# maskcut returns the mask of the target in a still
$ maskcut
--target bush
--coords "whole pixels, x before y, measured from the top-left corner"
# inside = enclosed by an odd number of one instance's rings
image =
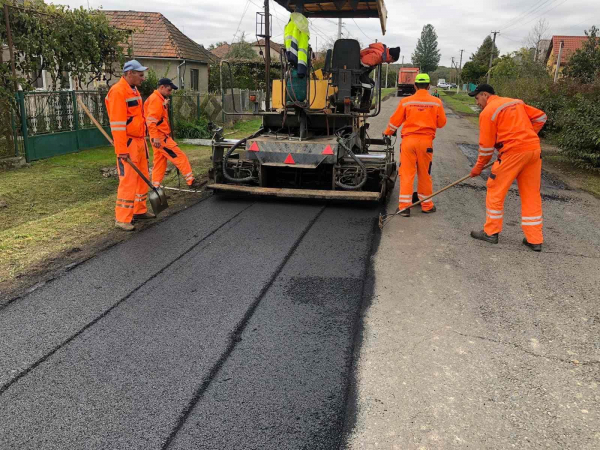
[[[202,117],[193,121],[189,121],[184,119],[176,120],[174,130],[175,136],[179,139],[207,139],[213,137],[208,127],[209,121],[204,117]]]

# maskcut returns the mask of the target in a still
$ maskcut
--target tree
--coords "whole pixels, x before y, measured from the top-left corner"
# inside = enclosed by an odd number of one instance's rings
[[[254,50],[252,44],[246,41],[245,37],[245,33],[242,33],[238,42],[232,44],[230,50],[226,56],[227,59],[236,59],[257,60],[260,58]]]
[[[493,51],[493,66],[499,55],[499,51],[497,47],[493,42],[490,36],[487,36],[484,40],[482,44],[475,53],[471,55],[471,60],[464,65],[462,72],[462,80],[476,84],[482,81],[484,76],[487,74],[489,65],[490,55]]]
[[[13,77],[10,62],[0,59],[0,71],[2,78],[0,85],[0,95],[10,102],[14,99],[14,80],[26,90],[30,90],[44,69],[51,77],[51,88],[56,89],[65,87],[65,73],[69,73],[78,86],[85,86],[96,80],[108,79],[120,72],[125,57],[122,43],[127,41],[128,32],[112,27],[104,14],[97,10],[73,9],[58,5],[46,5],[43,0],[35,0],[26,3],[26,8],[13,6],[10,2],[9,17],[15,53],[16,81]],[[7,43],[6,29],[3,25],[0,29],[0,43]],[[5,25],[4,10],[0,7],[0,22]],[[0,0],[1,6],[10,0]]]
[[[543,40],[548,39],[548,35],[549,23],[545,18],[541,18],[532,29],[527,37],[524,44],[528,47],[535,49],[535,54],[534,61],[542,61],[543,57],[540,53],[540,42]]]
[[[437,35],[434,28],[431,24],[428,24],[423,27],[420,39],[418,40],[416,48],[412,56],[412,64],[421,68],[421,72],[428,73],[436,70],[441,59],[441,55],[438,49]]]
[[[498,58],[500,53],[497,47],[490,36],[488,35],[484,40],[482,44],[475,53],[471,55],[471,59],[474,63],[479,65],[483,65],[487,68],[489,64],[490,57],[490,53],[492,53],[492,47],[493,49],[493,59]]]
[[[577,79],[585,83],[593,81],[596,77],[600,77],[600,44],[599,29],[594,25],[589,31],[585,31],[586,36],[588,36],[588,40],[584,42],[583,46],[572,55],[564,72],[565,76]]]

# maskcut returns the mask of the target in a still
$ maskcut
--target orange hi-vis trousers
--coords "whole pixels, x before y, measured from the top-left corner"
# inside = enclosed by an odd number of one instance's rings
[[[115,212],[117,222],[131,223],[134,214],[143,214],[147,212],[147,195],[149,187],[127,162],[117,159],[117,168],[119,176],[119,184]],[[129,138],[130,142],[128,148],[130,156],[133,163],[148,177],[148,157],[146,145],[144,138]]]
[[[167,160],[171,161],[177,168],[185,179],[187,185],[191,185],[194,180],[194,178],[189,160],[183,151],[181,151],[174,140],[169,137],[161,139],[161,148],[153,148],[154,155],[153,160],[153,166],[152,179],[153,185],[158,187],[162,183],[167,167]]]
[[[543,244],[542,221],[542,206],[540,190],[541,184],[541,149],[532,151],[517,152],[499,156],[498,160],[493,165],[487,182],[486,213],[486,222],[484,228],[486,234],[491,235],[502,231],[504,204],[506,195],[512,183],[516,178],[521,200],[522,228],[527,241],[532,244]]]
[[[400,184],[399,209],[406,208],[412,204],[412,197],[415,173],[418,178],[417,191],[420,200],[429,196],[433,193],[433,184],[431,174],[431,169],[433,157],[433,140],[430,136],[422,135],[409,135],[402,138],[400,157]],[[428,211],[434,207],[433,201],[429,200],[420,204],[423,211]]]

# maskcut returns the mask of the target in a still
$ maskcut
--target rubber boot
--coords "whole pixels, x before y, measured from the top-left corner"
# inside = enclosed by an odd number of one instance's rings
[[[526,238],[523,239],[523,244],[530,248],[533,251],[537,252],[541,252],[542,250],[542,244],[532,244],[528,242]]]

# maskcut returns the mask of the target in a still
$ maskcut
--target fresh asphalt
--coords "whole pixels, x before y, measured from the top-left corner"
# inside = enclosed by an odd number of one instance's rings
[[[344,426],[352,359],[379,208],[353,205],[223,198],[217,195],[108,250],[34,292],[0,309],[0,449],[192,449],[332,449],[340,445]]]

